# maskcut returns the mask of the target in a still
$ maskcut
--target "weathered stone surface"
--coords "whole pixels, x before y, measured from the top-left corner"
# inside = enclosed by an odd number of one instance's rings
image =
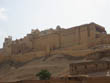
[[[64,29],[59,26],[57,26],[57,29],[53,30],[54,29],[45,30],[40,32],[37,28],[37,30],[32,30],[32,32],[23,38],[18,40],[13,41],[11,36],[10,36],[7,38],[5,38],[4,47],[3,45],[4,55],[13,55],[22,54],[30,52],[34,52],[35,51],[37,52],[42,51],[46,53],[43,55],[48,55],[55,50],[63,49],[67,48],[66,49],[71,47],[71,50],[75,49],[76,50],[81,49],[85,49],[93,47],[100,44],[106,44],[110,43],[110,35],[106,34],[106,32],[104,28],[105,27],[103,27],[99,25],[94,23],[89,23],[91,24],[87,24],[79,26],[73,27],[68,29]]]

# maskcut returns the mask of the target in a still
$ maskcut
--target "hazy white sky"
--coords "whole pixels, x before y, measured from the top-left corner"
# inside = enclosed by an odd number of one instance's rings
[[[105,27],[108,33],[109,31],[110,33],[110,0],[0,0],[0,47],[2,47],[3,42],[5,37],[6,37],[9,35],[13,36],[13,39],[20,38],[24,36],[28,33],[30,33],[32,28],[34,29],[37,28],[41,30],[47,29],[50,28],[54,28],[58,25],[61,25],[61,27],[68,28],[74,26],[92,22],[96,22],[96,23],[101,25]]]

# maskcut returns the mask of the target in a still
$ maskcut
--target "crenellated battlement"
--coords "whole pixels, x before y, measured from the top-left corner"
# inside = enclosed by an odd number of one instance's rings
[[[32,29],[31,33],[26,35],[24,38],[18,39],[14,41],[13,41],[11,36],[10,36],[6,38],[5,39],[3,48],[5,52],[5,55],[14,55],[21,54],[34,51],[38,52],[41,51],[45,52],[45,55],[49,55],[50,52],[55,50],[58,49],[71,47],[71,49],[82,49],[89,48],[92,44],[93,46],[97,44],[96,41],[98,42],[102,38],[108,38],[107,34],[104,27],[103,27],[99,25],[94,23],[89,23],[91,24],[86,24],[79,26],[73,27],[66,29],[62,28],[58,25],[55,30],[51,28],[47,30],[41,31],[40,31],[37,29]],[[104,40],[104,42],[109,43],[109,40],[106,41]]]
[[[10,45],[12,42],[12,36],[8,36],[7,38],[6,36],[3,47]]]

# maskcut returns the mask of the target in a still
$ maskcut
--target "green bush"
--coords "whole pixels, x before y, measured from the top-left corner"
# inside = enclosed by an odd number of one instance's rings
[[[40,80],[49,80],[51,76],[51,73],[47,70],[41,70],[40,72],[35,75],[38,76]]]

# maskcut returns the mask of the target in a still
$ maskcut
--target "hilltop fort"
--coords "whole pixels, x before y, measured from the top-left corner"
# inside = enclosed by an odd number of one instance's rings
[[[48,55],[52,52],[56,50],[61,50],[61,49],[66,52],[67,55],[68,53],[69,48],[70,50],[85,49],[93,47],[97,45],[108,44],[110,43],[110,35],[107,34],[104,27],[101,26],[95,23],[89,23],[91,24],[86,24],[74,27],[73,27],[66,29],[62,28],[59,26],[57,26],[55,30],[51,29],[42,31],[37,30],[39,29],[33,30],[32,31],[32,32],[23,38],[13,41],[11,36],[10,35],[7,39],[6,37],[3,46],[4,55],[15,55],[27,53],[32,52],[37,52],[44,55]]]
[[[101,76],[99,75],[105,76],[105,72],[107,72],[110,68],[110,34],[107,34],[107,33],[104,27],[95,23],[89,23],[91,24],[86,24],[78,26],[65,29],[59,26],[56,27],[56,29],[50,29],[42,31],[37,30],[39,29],[32,30],[30,34],[28,34],[23,38],[15,40],[13,40],[11,36],[8,36],[5,40],[3,44],[3,48],[1,49],[0,50],[0,81],[6,82],[9,81],[17,81],[27,79],[36,79],[35,74],[41,70],[46,69],[52,73],[53,77],[64,77],[70,75],[74,76],[75,75],[84,75],[88,74],[90,77],[94,72],[94,76]],[[101,72],[98,75],[97,72]]]

